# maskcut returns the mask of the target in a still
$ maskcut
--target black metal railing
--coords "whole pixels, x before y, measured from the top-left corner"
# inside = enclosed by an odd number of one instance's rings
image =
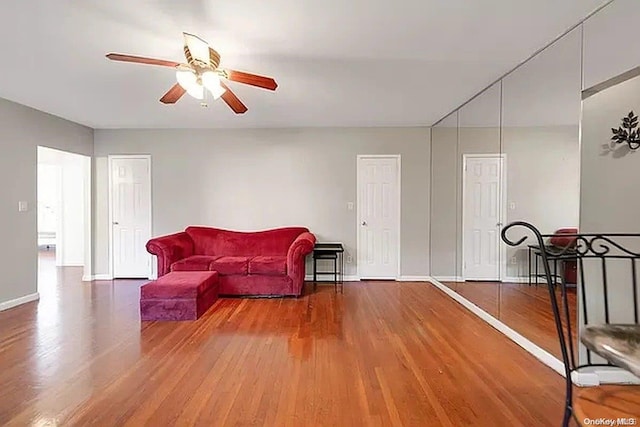
[[[525,231],[530,230],[539,247],[545,276],[548,284],[555,283],[552,279],[552,266],[555,261],[577,261],[579,273],[578,283],[581,309],[582,322],[585,326],[591,323],[610,324],[612,315],[611,301],[613,297],[620,301],[632,301],[623,308],[631,306],[631,310],[616,310],[616,316],[628,323],[638,323],[638,300],[637,261],[640,257],[640,234],[634,233],[563,234],[569,243],[564,247],[549,250],[544,241],[555,235],[542,234],[533,224],[517,220],[502,229],[502,241],[511,246],[519,246],[532,237]],[[586,349],[586,363],[581,364],[577,356],[572,331],[579,319],[571,319],[565,283],[560,281],[561,291],[559,299],[554,286],[548,286],[551,305],[565,370],[566,386],[565,412],[563,425],[567,425],[573,413],[573,401],[572,372],[588,367],[601,366],[611,366],[611,363],[594,363],[590,349]],[[510,238],[507,234],[513,234],[518,227],[523,234],[517,239]],[[596,313],[590,309],[599,309]],[[618,320],[614,323],[624,323]]]

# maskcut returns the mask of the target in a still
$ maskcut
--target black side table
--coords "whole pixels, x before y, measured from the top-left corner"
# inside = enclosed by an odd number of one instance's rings
[[[343,294],[344,288],[343,276],[344,266],[344,248],[342,243],[316,243],[313,252],[313,271],[314,291],[317,286],[317,279],[318,275],[332,275],[333,277],[334,288],[337,293],[337,284],[341,283],[341,291]],[[333,271],[329,271],[321,272],[317,271],[317,261],[318,259],[333,260]],[[340,268],[338,271],[338,264],[340,264]]]
[[[559,282],[568,285],[564,281],[565,262],[571,260],[577,259],[577,254],[575,249],[571,248],[560,248],[550,245],[543,247],[548,260],[553,262],[553,271],[551,276],[554,280],[553,286],[557,286]],[[532,255],[533,255],[534,264],[533,275],[535,278],[535,284],[537,287],[539,277],[545,277],[545,273],[539,273],[538,268],[538,258],[543,256],[541,253],[542,249],[537,245],[528,245],[528,281],[529,287],[532,283]],[[561,272],[558,271],[558,261],[560,265]]]

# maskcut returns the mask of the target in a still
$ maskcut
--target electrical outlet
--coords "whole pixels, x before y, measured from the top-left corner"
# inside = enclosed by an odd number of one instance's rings
[[[347,256],[346,257],[346,263],[351,264],[353,261],[352,257],[353,256],[349,255]]]
[[[510,262],[513,265],[517,264],[517,259],[514,255],[514,257],[511,257]]]

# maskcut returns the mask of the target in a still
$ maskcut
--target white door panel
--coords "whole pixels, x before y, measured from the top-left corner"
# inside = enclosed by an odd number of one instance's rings
[[[500,259],[499,252],[500,238],[499,234],[500,228],[502,205],[501,201],[502,163],[501,157],[481,157],[467,158],[463,175],[465,191],[463,203],[463,278],[473,280],[500,280]]]
[[[150,186],[149,182],[150,162],[148,158],[112,158],[111,162],[112,214],[113,240],[112,244],[113,252],[113,278],[141,278],[148,277],[150,273],[150,257],[145,248],[146,242],[151,238],[150,213]]]
[[[361,157],[358,159],[359,225],[358,270],[361,278],[395,279],[399,275],[398,268],[399,226],[398,206],[399,184],[399,163],[397,157]]]

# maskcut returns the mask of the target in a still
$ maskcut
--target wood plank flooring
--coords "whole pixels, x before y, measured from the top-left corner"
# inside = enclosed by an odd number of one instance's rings
[[[447,286],[498,319],[511,328],[561,360],[561,353],[558,338],[551,308],[550,296],[546,285],[530,286],[526,284],[491,282],[442,282]],[[567,290],[567,300],[573,328],[572,332],[574,345],[577,345],[577,331],[575,327],[577,320],[577,308],[575,287]],[[561,300],[559,290],[556,297]]]
[[[0,425],[15,426],[189,426],[509,426],[557,426],[562,415],[563,379],[430,284],[399,282],[348,282],[343,295],[334,293],[333,286],[306,287],[306,294],[298,299],[221,299],[197,322],[139,322],[139,281],[81,283],[79,269],[42,270],[41,301],[0,313]]]

